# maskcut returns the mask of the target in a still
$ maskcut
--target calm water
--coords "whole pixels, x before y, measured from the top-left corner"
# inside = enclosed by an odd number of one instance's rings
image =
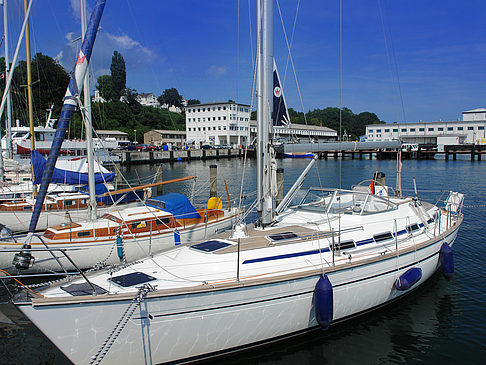
[[[456,190],[466,193],[464,212],[465,218],[454,248],[455,274],[450,283],[437,274],[423,286],[400,301],[362,317],[336,326],[325,332],[318,330],[305,335],[213,362],[219,364],[411,364],[419,363],[431,364],[473,364],[486,363],[486,276],[485,271],[486,245],[483,240],[486,211],[486,203],[482,199],[486,194],[486,161],[405,161],[402,180],[403,189],[410,195],[413,191],[412,177],[416,178],[419,195],[425,200],[435,203],[442,190]],[[10,305],[0,305],[0,333],[0,363],[51,364],[65,364],[70,362],[34,326]],[[209,198],[209,165],[218,164],[218,191],[220,196],[226,197],[224,181],[228,184],[232,201],[237,199],[243,171],[243,160],[234,159],[217,161],[182,163],[163,166],[163,180],[190,175],[198,176],[197,185],[187,182],[164,187],[164,192],[178,191],[190,195],[194,189],[196,202],[204,203]],[[341,186],[346,188],[363,180],[370,179],[375,170],[385,171],[388,185],[395,186],[396,161],[356,160],[320,160],[308,178],[306,185],[329,187]],[[308,162],[301,160],[284,160],[279,162],[285,170],[285,189],[288,189]],[[255,160],[248,162],[243,193],[247,205],[255,198]],[[155,166],[141,165],[125,169],[126,175],[135,181],[142,180],[155,172]]]

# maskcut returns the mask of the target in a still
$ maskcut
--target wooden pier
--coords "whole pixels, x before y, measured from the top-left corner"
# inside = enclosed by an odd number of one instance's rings
[[[486,145],[477,145],[471,144],[473,145],[444,145],[444,152],[441,152],[445,155],[445,159],[447,162],[452,154],[452,160],[456,160],[458,155],[469,155],[472,162],[477,158],[478,162],[482,160],[482,154],[486,154]]]
[[[177,150],[167,151],[134,151],[116,150],[111,153],[120,157],[120,163],[124,165],[157,163],[164,162],[173,162],[184,161],[189,162],[192,160],[202,160],[226,158],[240,157],[244,157],[244,149],[238,148],[240,149],[210,149],[206,150],[202,149]],[[254,157],[255,153],[254,150],[249,150],[249,157]]]

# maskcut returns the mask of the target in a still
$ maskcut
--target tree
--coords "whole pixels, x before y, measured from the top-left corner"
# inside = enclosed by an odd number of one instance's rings
[[[171,89],[166,89],[161,96],[159,96],[157,100],[158,100],[161,105],[173,106],[181,108],[183,107],[182,102],[182,97],[179,93],[176,88],[169,88]]]
[[[191,99],[187,100],[187,105],[194,105],[202,103],[199,101],[201,100],[195,99]]]
[[[123,95],[126,88],[126,73],[125,62],[122,55],[119,52],[115,51],[112,57],[112,61],[110,69],[111,70],[112,86],[113,91],[112,98],[114,100],[119,100],[122,95]]]
[[[96,88],[99,92],[101,96],[101,97],[107,101],[114,99],[113,94],[113,89],[112,76],[108,75],[102,75],[97,78],[97,81]]]

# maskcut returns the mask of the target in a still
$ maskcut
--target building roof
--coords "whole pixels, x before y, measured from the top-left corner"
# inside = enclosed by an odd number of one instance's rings
[[[401,126],[423,125],[452,124],[464,124],[473,123],[484,122],[484,120],[467,120],[465,121],[461,120],[458,120],[454,121],[446,121],[418,122],[396,123],[376,124],[372,124],[366,125],[366,128],[371,127],[380,127]]]
[[[155,132],[161,134],[186,134],[186,132],[185,130],[181,131],[177,130],[152,130],[146,133],[152,132]]]
[[[299,124],[295,123],[291,124],[291,125],[290,129],[294,129],[309,130],[319,131],[336,132],[336,131],[330,128],[321,126],[311,125]],[[250,121],[250,126],[253,127],[257,127],[257,121],[253,120]],[[287,128],[284,126],[276,126],[279,128]]]
[[[127,136],[128,134],[128,133],[117,130],[96,130],[96,133],[99,134],[107,134],[114,135]]]
[[[153,95],[154,96],[156,97],[157,96],[153,93],[140,93],[142,94],[138,94],[137,96],[145,98]]]
[[[233,102],[214,102],[210,103],[206,103],[196,104],[192,104],[187,106],[188,108],[195,107],[213,105],[225,105],[236,104],[240,106],[250,107],[250,105]]]
[[[461,112],[464,114],[469,113],[473,113],[486,112],[486,108],[479,108],[475,109]]]

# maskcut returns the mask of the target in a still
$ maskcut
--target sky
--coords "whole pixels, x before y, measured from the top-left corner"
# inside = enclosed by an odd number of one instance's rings
[[[342,0],[342,78],[340,71],[340,0],[279,0],[274,2],[274,52],[288,106],[298,111],[329,107],[347,107],[355,113],[370,111],[386,122],[403,122],[457,120],[463,111],[486,106],[486,2],[477,0],[453,1]],[[141,93],[161,94],[164,89],[175,87],[186,99],[198,99],[202,102],[225,101],[229,99],[248,104],[252,102],[253,63],[255,48],[255,0],[166,1],[154,0],[107,0],[91,61],[91,74],[94,79],[109,72],[114,49],[122,54],[126,63],[127,86]],[[34,0],[31,18],[32,53],[41,52],[54,58],[70,72],[73,67],[79,45],[80,29],[79,0]],[[23,18],[23,0],[8,0],[9,52],[12,59]],[[95,0],[88,0],[88,12],[94,6]],[[21,58],[25,60],[25,46],[21,47]],[[291,44],[291,63],[287,44]],[[0,54],[4,55],[3,43]]]

